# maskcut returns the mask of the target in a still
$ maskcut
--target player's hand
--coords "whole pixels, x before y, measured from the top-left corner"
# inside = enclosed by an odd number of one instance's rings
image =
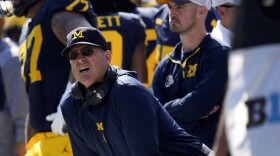
[[[218,105],[214,105],[214,106],[210,112],[209,115],[205,116],[204,116],[200,119],[204,119],[208,117],[212,114],[218,111],[220,107]]]
[[[49,121],[53,122],[52,123],[51,126],[52,132],[60,135],[65,135],[67,132],[64,119],[63,118],[61,111],[58,110],[58,112],[50,114],[51,115],[46,116],[46,120]]]

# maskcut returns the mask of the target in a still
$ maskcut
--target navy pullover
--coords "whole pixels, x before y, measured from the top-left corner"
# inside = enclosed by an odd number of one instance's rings
[[[203,143],[195,137],[190,135],[177,125],[174,120],[146,88],[137,80],[127,73],[121,76],[119,76],[113,85],[110,92],[102,103],[96,106],[91,105],[83,108],[84,100],[80,100],[74,99],[73,95],[70,93],[61,106],[63,115],[67,126],[74,155],[81,156],[92,156],[96,155],[105,156],[157,156],[161,155],[168,156],[186,156],[205,155],[200,152]]]

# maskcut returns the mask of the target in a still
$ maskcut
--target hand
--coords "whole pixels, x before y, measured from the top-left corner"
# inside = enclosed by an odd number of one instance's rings
[[[23,143],[16,143],[14,149],[14,155],[17,156],[24,156],[26,153],[25,144]]]
[[[67,132],[64,119],[63,118],[60,107],[59,107],[58,111],[55,113],[49,114],[51,115],[46,116],[46,120],[48,121],[52,121],[51,128],[53,133],[55,133],[61,135],[65,135]]]
[[[209,114],[210,115],[218,111],[220,107],[217,105],[215,105],[212,109]]]
[[[208,117],[212,114],[218,111],[220,107],[218,105],[214,105],[214,106],[210,112],[209,115],[205,116],[204,116],[200,119],[204,119]]]

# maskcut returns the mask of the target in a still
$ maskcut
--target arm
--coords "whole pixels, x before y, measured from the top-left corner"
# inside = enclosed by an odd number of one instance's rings
[[[196,73],[201,77],[198,83],[190,93],[181,98],[176,99],[169,101],[161,101],[166,109],[171,115],[175,119],[183,121],[196,121],[208,115],[215,106],[220,103],[224,95],[226,90],[227,78],[227,51],[218,50],[214,52],[209,51],[207,58],[205,58],[203,62],[199,64],[201,69],[200,73]]]
[[[69,32],[78,27],[93,27],[86,19],[82,14],[74,12],[66,11],[61,11],[63,12],[59,12],[53,15],[52,20],[51,26],[54,33],[59,40],[66,45],[67,42],[66,37]]]
[[[152,91],[154,96],[158,99],[161,104],[163,105],[166,100],[167,102],[167,97],[168,97],[166,92],[164,91],[167,90],[163,87],[165,87],[165,78],[163,78],[163,73],[164,65],[166,61],[166,57],[157,65],[153,75],[151,86],[151,91]]]
[[[130,70],[136,71],[137,73],[137,79],[141,81],[142,83],[146,83],[147,81],[147,74],[146,55],[146,49],[145,42],[146,34],[145,32],[146,26],[143,21],[138,15],[137,18],[134,19],[134,26],[138,32],[134,34],[138,36],[133,38],[137,44],[133,52],[132,60],[131,62],[131,66]]]
[[[29,104],[28,99],[23,80],[21,79],[20,72],[20,64],[18,60],[18,57],[14,57],[9,60],[5,66],[5,84],[7,85],[6,90],[7,103],[8,103],[11,116],[14,127],[15,140],[14,153],[19,154],[17,155],[22,156],[26,153],[25,146],[24,134],[25,126],[25,122],[26,116],[28,112]]]
[[[131,70],[136,71],[137,73],[137,79],[143,83],[147,82],[147,74],[146,57],[146,50],[145,46],[144,41],[140,41],[137,45],[133,53],[132,59]]]
[[[117,114],[120,120],[121,125],[123,134],[126,140],[131,152],[133,156],[161,155],[159,148],[159,127],[158,118],[157,114],[158,108],[157,102],[148,91],[144,89],[137,86],[125,86],[120,92],[116,100],[118,104],[116,109],[120,111],[116,111],[120,114]]]
[[[29,113],[27,113],[25,123],[25,133],[24,131],[25,135],[25,143],[28,143],[32,136],[33,136],[37,133],[32,128],[30,124],[30,119],[29,115],[30,117]]]

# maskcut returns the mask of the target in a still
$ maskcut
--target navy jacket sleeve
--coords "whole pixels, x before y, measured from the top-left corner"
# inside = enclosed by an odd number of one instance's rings
[[[119,105],[118,109],[118,113],[123,133],[123,134],[127,141],[130,150],[133,156],[154,156],[161,155],[159,148],[159,130],[158,119],[157,115],[159,106],[156,100],[149,91],[142,86],[130,85],[125,85],[122,89],[118,97]]]
[[[165,102],[168,101],[167,98],[168,93],[166,91],[164,87],[166,85],[164,84],[165,80],[163,74],[163,70],[167,70],[165,68],[165,62],[166,62],[168,58],[166,57],[164,57],[156,67],[154,71],[153,77],[151,85],[151,91],[152,91],[154,96],[158,99],[161,104],[164,105]]]

